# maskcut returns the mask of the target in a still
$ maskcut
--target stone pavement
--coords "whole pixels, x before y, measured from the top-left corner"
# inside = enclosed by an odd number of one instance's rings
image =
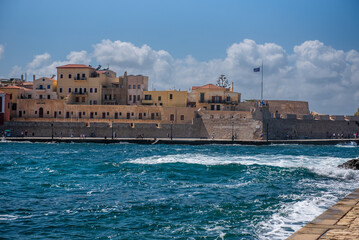
[[[287,239],[289,240],[314,240],[318,239],[323,240],[359,240],[359,189],[356,190],[335,204],[322,214],[302,228]]]

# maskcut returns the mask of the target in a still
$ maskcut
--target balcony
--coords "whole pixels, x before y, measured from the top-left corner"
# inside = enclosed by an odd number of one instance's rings
[[[224,100],[220,101],[216,100],[212,101],[214,100],[207,100],[201,101],[200,99],[199,103],[203,103],[218,104],[238,104],[238,102],[236,101],[230,101]]]
[[[87,77],[75,77],[74,80],[87,80]]]
[[[142,99],[142,104],[147,105],[153,105],[153,100],[148,100]]]

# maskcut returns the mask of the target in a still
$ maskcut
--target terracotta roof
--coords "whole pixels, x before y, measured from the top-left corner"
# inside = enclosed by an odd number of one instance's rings
[[[201,89],[213,89],[224,90],[227,88],[220,87],[213,84],[207,84],[203,86],[194,86],[193,85],[192,90]]]
[[[92,70],[92,67],[88,65],[80,64],[68,64],[66,65],[65,65],[57,67],[58,68],[91,68]]]
[[[3,87],[0,87],[0,89],[25,89],[23,87],[15,86],[7,86]]]
[[[106,70],[98,70],[100,71],[96,71],[96,73],[106,73]]]

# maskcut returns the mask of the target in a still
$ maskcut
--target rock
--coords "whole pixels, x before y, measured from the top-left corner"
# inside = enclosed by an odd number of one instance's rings
[[[355,170],[359,170],[359,159],[353,159],[351,160],[350,160],[340,165],[337,166],[340,168],[351,169]]]

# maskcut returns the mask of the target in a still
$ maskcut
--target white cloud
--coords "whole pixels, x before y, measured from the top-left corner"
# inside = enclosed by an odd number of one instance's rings
[[[32,62],[28,64],[26,71],[35,73],[40,76],[44,76],[56,73],[56,67],[64,64],[73,63],[89,64],[94,61],[104,66],[108,65],[121,76],[125,70],[130,74],[141,74],[148,75],[150,79],[149,85],[161,90],[175,87],[184,90],[192,87],[209,83],[215,83],[220,74],[225,74],[230,82],[234,82],[236,91],[242,92],[242,99],[260,98],[260,91],[261,73],[254,73],[253,68],[264,64],[264,98],[269,99],[281,99],[309,101],[311,110],[323,113],[338,114],[353,114],[358,106],[359,98],[359,53],[354,50],[346,52],[332,48],[317,40],[304,42],[298,46],[294,46],[292,53],[288,53],[280,46],[274,43],[259,44],[249,38],[234,44],[227,48],[225,59],[213,59],[206,61],[199,61],[191,56],[181,59],[175,59],[166,50],[155,50],[146,44],[140,47],[128,42],[104,40],[97,44],[93,45],[93,53],[87,53],[86,51],[72,52],[66,56],[67,60],[50,62],[51,56],[47,53],[36,56]],[[22,69],[15,66],[13,70],[18,71]]]
[[[4,51],[4,46],[0,44],[0,60],[2,58]]]

